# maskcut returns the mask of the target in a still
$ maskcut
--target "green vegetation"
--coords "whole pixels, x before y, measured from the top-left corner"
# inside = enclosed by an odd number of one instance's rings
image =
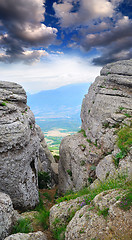
[[[77,132],[79,133],[83,133],[83,136],[86,137],[87,137],[85,131],[86,130],[81,129],[81,130]]]
[[[104,215],[103,216],[105,219],[107,217],[109,213],[107,212],[109,212],[109,208],[105,208],[102,210],[99,209],[98,212],[99,217],[100,215]]]
[[[60,223],[60,219],[56,218],[54,222],[53,221],[54,228],[53,233],[53,237],[57,240],[64,240],[65,238],[66,225],[62,224],[61,225],[60,224],[58,228],[57,224]]]
[[[71,178],[72,176],[72,172],[69,168],[67,171],[67,173],[68,173]]]
[[[51,197],[48,192],[46,192],[42,194],[48,201],[51,201]]]
[[[120,106],[119,109],[120,110],[122,111],[124,108],[125,107]]]
[[[33,229],[31,225],[31,221],[28,219],[19,219],[15,225],[14,226],[12,232],[12,234],[19,233],[26,233],[33,232]]]
[[[90,168],[90,170],[94,170],[95,171],[96,170],[96,166],[95,165],[91,165]]]
[[[44,206],[43,205],[43,209],[40,211],[38,213],[35,217],[35,218],[39,224],[43,227],[44,230],[48,229],[49,225],[49,214],[50,212],[44,208]]]
[[[39,189],[48,188],[48,184],[49,184],[51,180],[48,172],[38,172],[38,183]]]
[[[129,126],[127,125],[123,127],[118,131],[117,136],[118,134],[117,146],[119,147],[120,151],[120,152],[116,154],[116,155],[113,159],[114,162],[116,167],[118,167],[120,159],[124,158],[127,154],[129,151],[131,145],[132,147],[132,124]]]
[[[6,103],[5,102],[1,102],[0,105],[2,106],[6,106]]]
[[[119,205],[119,206],[121,209],[127,211],[125,210],[129,210],[132,205],[132,189],[124,196],[123,196]]]
[[[82,160],[80,165],[83,166],[87,163],[83,160]]]
[[[83,198],[85,198],[87,204],[91,204],[90,203],[94,198],[95,196],[104,191],[112,189],[130,189],[132,184],[132,182],[127,182],[126,180],[127,176],[125,175],[118,175],[117,178],[106,178],[108,179],[104,181],[99,184],[98,184],[97,188],[93,189],[86,187],[77,192],[72,192],[68,193],[64,196],[57,199],[56,202],[57,203],[59,203],[63,201],[69,201],[71,199],[75,199],[84,195],[88,195],[87,196]]]
[[[132,116],[132,115],[131,115],[127,113],[124,114],[124,115],[129,118],[131,118]]]

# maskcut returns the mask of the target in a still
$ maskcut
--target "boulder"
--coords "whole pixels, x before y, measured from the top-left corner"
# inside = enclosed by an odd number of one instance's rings
[[[11,235],[4,239],[7,240],[47,240],[47,238],[45,234],[43,232],[40,231],[36,232],[27,234],[23,233],[19,233]]]
[[[82,133],[77,133],[77,134],[70,136],[65,137],[62,141],[60,145],[60,154],[59,169],[58,167],[59,173],[58,177],[59,179],[59,192],[65,192],[69,190],[78,190],[82,188],[84,186],[88,186],[91,180],[94,180],[95,170],[97,165],[99,161],[102,157],[102,153],[100,149],[93,144],[88,142],[86,138],[84,137]]]
[[[5,239],[5,237],[9,235],[11,232],[14,221],[14,211],[12,202],[10,198],[7,194],[0,192],[0,238],[1,240]]]
[[[130,240],[132,237],[132,233],[131,229],[132,221],[131,217],[132,211],[132,207],[130,210],[124,211],[119,208],[119,204],[124,193],[120,190],[113,190],[106,192],[102,192],[101,194],[97,195],[93,201],[94,205],[91,206],[93,207],[88,206],[84,206],[81,210],[77,211],[75,215],[69,223],[66,229],[65,238],[65,240],[72,240],[76,239],[83,240],[100,239],[98,240],[107,239],[111,240],[115,239],[119,239],[122,240],[126,239]],[[106,210],[107,214],[103,216],[103,212],[101,212],[101,210]]]

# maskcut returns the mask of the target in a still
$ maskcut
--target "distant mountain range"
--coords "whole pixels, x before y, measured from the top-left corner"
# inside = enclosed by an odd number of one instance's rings
[[[90,83],[82,83],[80,84],[74,84],[68,85],[52,90],[45,90],[35,94],[27,94],[28,96],[28,104],[35,115],[36,117],[51,118],[79,118],[80,116],[81,105],[85,94],[89,91],[88,90]]]

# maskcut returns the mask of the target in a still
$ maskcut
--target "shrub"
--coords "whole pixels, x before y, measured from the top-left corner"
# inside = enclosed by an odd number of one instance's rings
[[[48,192],[44,192],[46,193],[43,193],[43,196],[49,201],[53,200],[51,198],[51,197]]]
[[[72,172],[69,168],[67,171],[67,172],[70,177],[72,177]]]
[[[39,189],[48,188],[48,186],[50,182],[51,178],[50,180],[50,176],[48,172],[38,172],[38,183]]]
[[[81,130],[77,132],[79,133],[83,133],[83,136],[86,137],[87,137],[85,131],[86,130],[81,129]]]
[[[100,215],[104,215],[103,216],[105,219],[107,217],[109,213],[107,212],[109,212],[109,208],[105,208],[102,210],[99,209],[98,212],[99,217]]]
[[[19,233],[26,233],[33,232],[33,228],[31,226],[31,221],[28,219],[19,219],[15,225],[14,226],[12,232],[12,234]]]

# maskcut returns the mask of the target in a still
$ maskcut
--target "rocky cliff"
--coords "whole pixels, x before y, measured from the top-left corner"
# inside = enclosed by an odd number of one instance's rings
[[[38,202],[38,161],[41,160],[41,170],[46,172],[51,170],[51,164],[52,158],[48,159],[50,154],[47,149],[46,143],[42,147],[42,141],[44,144],[44,138],[43,134],[39,128],[35,124],[35,119],[33,114],[30,109],[26,104],[27,100],[26,94],[23,88],[19,85],[15,83],[0,81],[0,180],[0,191],[7,193],[11,197],[14,207],[18,209],[29,209],[34,207]]]
[[[126,131],[131,136],[132,112],[132,60],[126,60],[106,65],[101,71],[101,76],[97,77],[94,82],[90,87],[88,93],[83,100],[81,112],[82,128],[81,133],[71,136],[69,136],[63,139],[60,146],[59,178],[59,192],[65,192],[68,190],[78,190],[84,186],[86,186],[93,182],[97,178],[101,180],[105,179],[109,176],[114,175],[118,172],[122,171],[127,171],[129,176],[132,175],[132,166],[131,162],[132,158],[132,141],[129,142],[128,147],[125,141],[123,149],[123,145],[119,147],[117,143],[119,135],[124,134],[119,131],[124,128],[124,132]]]

